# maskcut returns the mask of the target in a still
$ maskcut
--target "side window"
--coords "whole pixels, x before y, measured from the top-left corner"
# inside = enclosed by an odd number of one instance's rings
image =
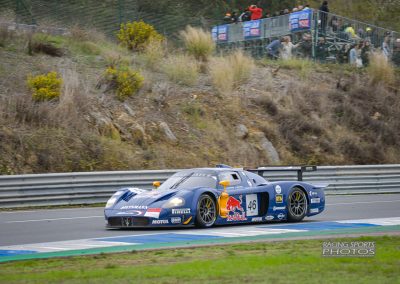
[[[224,172],[219,175],[219,179],[220,181],[224,180],[228,180],[230,182],[230,186],[235,186],[241,184],[242,182],[240,175],[236,172]]]
[[[255,186],[265,185],[268,184],[268,181],[262,177],[256,174],[249,172],[246,171],[246,174],[249,179],[253,182]]]

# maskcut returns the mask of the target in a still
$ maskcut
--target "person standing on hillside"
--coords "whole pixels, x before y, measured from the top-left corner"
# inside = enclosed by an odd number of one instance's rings
[[[256,5],[251,5],[249,8],[250,13],[251,11],[251,20],[257,20],[262,18],[263,10],[263,9],[256,6]]]
[[[282,39],[277,39],[271,42],[271,43],[266,46],[267,54],[270,59],[278,59],[280,51],[282,48],[282,43],[284,40],[284,38],[280,38]]]
[[[285,38],[284,36],[284,42],[283,40],[282,45],[281,58],[284,60],[288,60],[292,58],[293,49],[297,48],[300,45],[298,44],[294,45],[291,41],[291,40],[290,36],[286,36]]]
[[[320,12],[319,15],[321,22],[321,31],[323,35],[324,33],[325,35],[327,22],[329,10],[328,5],[328,1],[323,1],[323,2],[320,8],[319,9]]]

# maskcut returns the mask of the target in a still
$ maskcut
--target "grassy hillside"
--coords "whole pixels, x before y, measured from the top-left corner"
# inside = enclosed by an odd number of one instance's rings
[[[242,53],[221,57],[211,56],[205,61],[193,57],[183,50],[172,49],[168,46],[152,45],[143,52],[132,52],[107,40],[102,34],[74,29],[69,37],[55,37],[38,34],[32,36],[16,35],[2,31],[0,41],[0,174],[106,170],[177,168],[207,166],[222,163],[238,166],[305,163],[336,164],[400,163],[400,114],[399,81],[394,80],[391,67],[359,71],[348,66],[321,65],[306,61],[294,60],[285,62],[253,61]],[[124,66],[140,72],[145,81],[139,92],[123,101],[117,100],[115,88],[105,83],[106,68],[112,66]],[[63,80],[61,98],[51,101],[34,101],[27,85],[27,76],[43,74],[55,70]],[[58,56],[52,56],[37,44],[50,44],[62,53]]]

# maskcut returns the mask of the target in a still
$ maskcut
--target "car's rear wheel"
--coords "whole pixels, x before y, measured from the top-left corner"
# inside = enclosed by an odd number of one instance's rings
[[[199,198],[197,203],[196,220],[196,225],[199,227],[209,227],[213,226],[216,220],[216,204],[214,200],[210,195],[206,194],[202,194]]]
[[[305,195],[304,191],[299,188],[295,187],[289,192],[288,201],[288,221],[294,222],[298,222],[302,220],[305,216],[307,212],[307,206],[308,208],[306,193]]]

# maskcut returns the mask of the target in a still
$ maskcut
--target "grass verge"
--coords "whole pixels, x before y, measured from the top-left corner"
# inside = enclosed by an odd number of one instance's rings
[[[321,257],[322,240],[313,240],[243,244],[186,249],[180,249],[124,253],[108,255],[104,254],[93,256],[40,260],[35,260],[6,263],[0,265],[0,283],[105,283],[237,283],[245,281],[255,283],[298,283],[299,278],[310,283],[395,283],[398,279],[398,268],[400,264],[400,236],[382,237],[363,237],[355,239],[338,239],[334,241],[376,241],[377,252],[375,257],[369,258],[325,258]]]

